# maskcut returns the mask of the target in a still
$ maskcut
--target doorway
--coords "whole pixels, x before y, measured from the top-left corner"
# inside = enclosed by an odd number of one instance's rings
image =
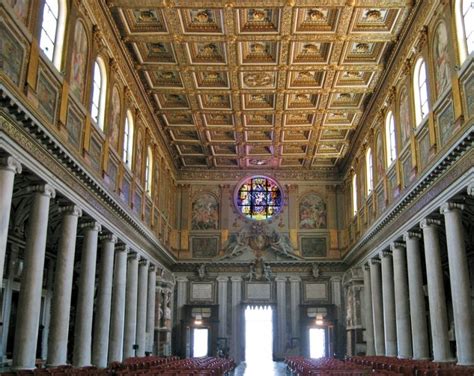
[[[192,345],[193,353],[193,357],[203,357],[208,355],[208,348],[209,330],[206,328],[193,328],[193,347]]]
[[[271,306],[248,306],[245,310],[245,359],[247,364],[252,364],[256,365],[273,361],[273,310]]]
[[[310,358],[320,358],[326,356],[326,330],[322,328],[309,328],[309,340]]]

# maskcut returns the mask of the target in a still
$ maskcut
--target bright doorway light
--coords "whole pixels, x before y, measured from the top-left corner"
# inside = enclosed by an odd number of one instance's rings
[[[310,328],[309,331],[310,353],[310,358],[320,358],[326,356],[326,347],[325,345],[326,341],[325,334],[325,330],[320,328]]]
[[[260,364],[267,362],[272,362],[273,354],[273,332],[272,309],[269,305],[264,307],[247,307],[245,310],[245,358],[247,363]]]
[[[208,329],[206,328],[194,328],[193,331],[193,357],[200,357],[207,356],[208,354]]]

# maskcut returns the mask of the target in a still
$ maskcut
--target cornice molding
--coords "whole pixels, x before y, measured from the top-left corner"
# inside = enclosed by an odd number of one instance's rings
[[[141,242],[145,241],[154,247],[154,256],[168,267],[176,261],[175,257],[166,249],[151,231],[143,224],[133,217],[132,211],[128,212],[118,200],[109,193],[98,179],[84,169],[76,159],[23,105],[20,100],[1,84],[0,89],[0,142],[2,138],[7,142],[12,140],[34,157],[39,163],[47,168],[51,174],[61,178],[61,182],[67,185],[85,198],[91,206],[117,228],[122,228],[124,222],[141,237]],[[119,224],[118,220],[124,221]],[[2,133],[7,135],[6,139]]]

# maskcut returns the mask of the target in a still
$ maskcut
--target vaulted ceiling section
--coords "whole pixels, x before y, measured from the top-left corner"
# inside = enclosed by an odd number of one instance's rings
[[[367,103],[380,81],[389,55],[411,11],[409,0],[273,1],[194,1],[186,0],[164,1],[116,1],[108,1],[108,9],[134,64],[162,128],[181,169],[211,168],[216,169],[260,168],[295,169],[325,169],[336,167],[349,149],[352,135],[361,122]]]

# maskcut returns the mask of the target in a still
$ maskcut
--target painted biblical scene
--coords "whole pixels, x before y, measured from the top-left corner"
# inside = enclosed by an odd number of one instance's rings
[[[326,205],[322,198],[318,195],[314,193],[311,193],[303,197],[299,204],[299,229],[308,229],[327,228],[327,214]]]
[[[87,59],[88,45],[87,36],[82,22],[78,21],[76,23],[74,37],[73,50],[71,60],[71,66],[70,89],[71,93],[81,102],[83,101],[83,97],[85,84],[85,72]]]
[[[213,195],[209,194],[202,194],[193,202],[192,207],[192,230],[214,230],[218,229],[218,221],[219,207],[218,203],[216,199]]]
[[[118,150],[119,129],[121,108],[119,90],[118,92],[117,86],[114,86],[112,92],[110,108],[110,113],[107,133],[108,133],[109,142],[110,146],[117,150]]]
[[[437,27],[435,33],[433,44],[434,61],[436,84],[436,90],[438,97],[450,84],[450,68],[451,64],[448,46],[448,34],[445,22],[440,22]]]

